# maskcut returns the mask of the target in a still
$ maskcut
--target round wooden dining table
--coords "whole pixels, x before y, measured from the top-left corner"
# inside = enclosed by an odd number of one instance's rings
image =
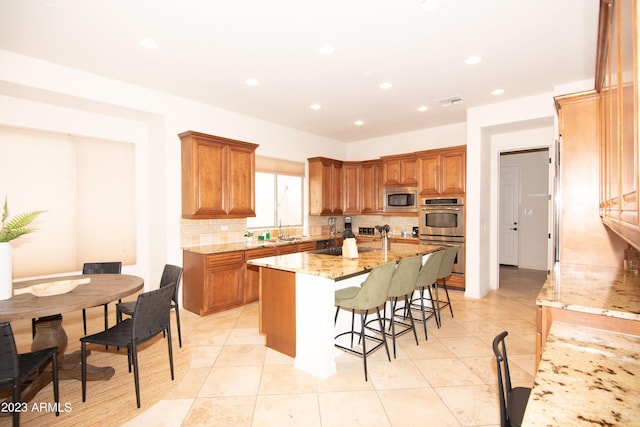
[[[58,346],[59,379],[81,379],[80,351],[65,355],[67,344],[67,336],[62,325],[62,314],[109,303],[140,291],[144,285],[143,279],[137,276],[120,274],[94,274],[44,278],[13,283],[14,297],[0,301],[0,322],[9,322],[17,320],[37,318],[36,331],[32,344],[32,351]],[[78,279],[89,279],[89,283],[81,284],[69,292],[63,294],[39,297],[29,292],[20,293],[34,285]],[[101,367],[87,366],[87,380],[105,380],[111,378],[115,372],[112,367]],[[27,401],[43,386],[48,382],[46,377],[34,382],[29,389],[25,389],[22,397]]]

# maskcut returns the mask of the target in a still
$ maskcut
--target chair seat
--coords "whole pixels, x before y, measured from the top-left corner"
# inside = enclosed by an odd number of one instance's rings
[[[128,301],[130,302],[125,302],[117,304],[117,311],[118,311],[123,314],[132,315],[135,309],[135,306],[136,302],[134,301]]]
[[[57,346],[45,349],[39,350],[28,353],[19,354],[18,357],[20,369],[20,381],[24,382],[39,371],[42,365],[42,360],[53,356],[53,354],[57,352]]]
[[[120,347],[130,347],[131,341],[132,323],[132,319],[128,318],[105,331],[100,332],[80,338],[80,342],[88,342],[96,344],[109,345]]]
[[[360,289],[360,287],[348,287],[335,291],[335,305],[348,309],[355,308],[358,307],[351,307],[349,304],[353,298],[357,296]]]
[[[513,388],[508,400],[509,400],[508,409],[509,419],[512,427],[521,426],[524,414],[529,397],[531,392],[531,388],[521,387]]]

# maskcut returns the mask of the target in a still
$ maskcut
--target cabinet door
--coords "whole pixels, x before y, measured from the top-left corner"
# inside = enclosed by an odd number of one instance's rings
[[[465,191],[466,161],[466,154],[463,150],[462,152],[456,152],[446,153],[441,156],[440,167],[441,179],[440,194],[445,195],[456,195],[463,194]]]
[[[241,305],[244,299],[244,252],[231,252],[223,254],[207,256],[207,267],[205,275],[204,304],[204,311],[210,313]]]
[[[419,169],[420,173],[419,192],[420,196],[432,196],[439,195],[441,186],[440,179],[440,155],[436,154],[431,154],[429,155],[420,155],[418,158]]]
[[[331,172],[331,213],[334,215],[343,215],[343,191],[342,187],[343,183],[343,171],[342,162],[332,165]]]
[[[357,163],[343,163],[343,176],[344,208],[343,212],[345,215],[354,214],[359,214],[361,210],[360,205],[360,181],[361,167],[359,162]]]
[[[254,150],[244,147],[228,146],[229,169],[228,194],[229,194],[228,215],[234,217],[255,217],[255,161]]]
[[[342,162],[336,160],[319,157],[308,159],[309,165],[309,215],[342,215]]]
[[[417,163],[417,158],[413,155],[404,155],[400,156],[391,156],[383,158],[384,182],[384,186],[414,186],[418,184]]]
[[[246,265],[244,288],[244,303],[248,303],[259,300],[259,280],[260,279],[259,272],[260,267],[252,265]],[[273,256],[276,254],[275,248],[259,248],[245,251],[245,259],[248,260]]]
[[[378,213],[383,211],[383,186],[383,166],[382,161],[366,161],[361,163],[360,186],[360,212],[363,214]]]
[[[227,209],[223,188],[227,171],[227,151],[224,145],[194,136],[182,138],[182,214],[184,218],[203,218],[214,216],[226,215]]]

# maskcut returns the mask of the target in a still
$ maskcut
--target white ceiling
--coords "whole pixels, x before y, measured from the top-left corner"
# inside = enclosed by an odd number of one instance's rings
[[[0,0],[0,48],[173,94],[320,135],[347,142],[465,121],[467,108],[553,91],[555,86],[594,78],[598,12],[598,0],[442,0],[441,8],[433,12],[424,12],[416,0]],[[444,108],[435,100],[459,95],[464,102]],[[160,46],[152,51],[141,47],[137,40],[151,36]],[[336,48],[332,55],[320,55],[319,48],[327,42]],[[475,54],[484,58],[478,65],[466,65],[465,58]],[[261,82],[252,88],[243,82],[252,76]],[[377,85],[388,80],[394,87],[383,92]],[[507,91],[498,97],[489,92],[500,87]],[[314,102],[323,105],[317,112],[309,108]],[[429,107],[425,113],[416,111],[421,104]],[[364,120],[363,126],[354,126],[354,120]]]

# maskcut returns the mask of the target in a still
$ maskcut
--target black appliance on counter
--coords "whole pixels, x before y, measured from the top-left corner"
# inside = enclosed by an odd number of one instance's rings
[[[352,217],[348,216],[345,216],[344,221],[344,226],[343,239],[350,238],[355,238],[352,227]]]

